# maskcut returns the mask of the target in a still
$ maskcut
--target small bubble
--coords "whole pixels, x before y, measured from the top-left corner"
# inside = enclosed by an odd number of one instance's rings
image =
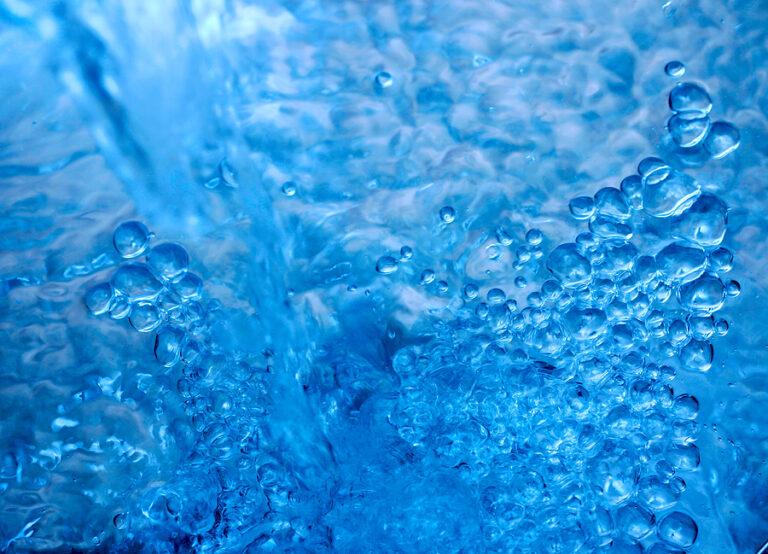
[[[109,311],[111,307],[114,295],[110,284],[105,282],[92,287],[85,293],[85,301],[86,307],[90,310],[93,315],[101,315]]]
[[[638,175],[632,175],[623,179],[620,185],[620,189],[622,193],[631,207],[636,210],[639,210],[643,208],[642,181]]]
[[[157,276],[167,281],[174,282],[180,280],[187,271],[189,263],[189,257],[185,249],[176,243],[166,242],[152,248],[147,256],[147,263]]]
[[[683,148],[691,148],[697,145],[703,141],[710,129],[711,125],[710,118],[706,116],[698,118],[685,118],[675,113],[668,121],[667,128],[671,137],[677,145]]]
[[[406,261],[410,260],[413,256],[413,251],[411,247],[406,245],[407,246],[402,246],[400,250],[400,260],[402,261]]]
[[[691,118],[695,118],[704,116],[708,114],[712,107],[712,102],[710,97],[706,90],[700,86],[690,82],[678,84],[670,93],[669,98],[669,105],[672,110],[679,113],[682,117]]]
[[[393,83],[393,78],[391,74],[385,71],[383,71],[378,73],[375,77],[375,82],[377,87],[381,89],[385,89],[390,87]]]
[[[120,513],[114,516],[113,521],[114,526],[118,529],[124,529],[127,525],[127,514]]]
[[[665,65],[665,72],[668,76],[677,78],[678,77],[682,77],[685,73],[686,69],[683,63],[679,61],[671,61]]]
[[[287,197],[291,197],[295,195],[297,191],[296,184],[292,181],[288,181],[282,184],[281,190],[283,194]]]
[[[132,306],[128,299],[124,296],[117,296],[114,300],[110,309],[109,314],[110,318],[117,320],[123,319],[129,316],[131,312]]]
[[[734,280],[729,280],[726,284],[725,288],[726,292],[729,297],[735,297],[739,295],[741,291],[741,286],[739,282]]]
[[[155,338],[154,353],[157,360],[166,367],[172,366],[178,362],[181,348],[185,337],[185,333],[182,329],[171,326],[167,326],[160,329],[157,333]]]
[[[719,319],[715,324],[715,330],[718,335],[723,336],[727,334],[729,330],[730,326],[728,322],[724,319]]]
[[[709,262],[710,266],[713,271],[725,273],[732,269],[733,255],[727,248],[721,247],[711,252],[709,256]]]
[[[201,278],[192,272],[187,272],[173,287],[177,294],[184,300],[194,299],[198,299],[201,294],[203,283]]]
[[[446,294],[448,291],[448,283],[445,281],[441,280],[437,282],[437,288],[438,294]]]
[[[441,220],[447,224],[452,223],[455,219],[455,211],[453,207],[449,206],[445,206],[440,209],[439,216]]]
[[[493,288],[488,291],[486,297],[489,304],[494,305],[498,305],[504,303],[506,299],[506,295],[504,291],[498,288]]]
[[[157,328],[162,322],[162,318],[159,310],[154,304],[147,302],[139,302],[134,305],[129,321],[131,325],[139,332],[150,332]]]
[[[515,278],[514,282],[516,287],[521,288],[521,289],[527,287],[528,283],[527,279],[523,276],[519,276]]]
[[[142,254],[146,249],[149,243],[150,234],[146,227],[139,221],[127,221],[118,226],[115,230],[113,236],[113,243],[116,250],[120,256],[127,259],[134,258]]]
[[[679,548],[688,549],[692,547],[696,540],[698,535],[698,528],[694,520],[689,516],[681,512],[676,511],[669,514],[662,519],[658,526],[657,533],[660,539],[674,547]]]
[[[569,209],[572,216],[579,220],[585,220],[590,218],[593,214],[595,210],[594,201],[592,197],[584,196],[580,196],[572,199],[569,203]]]
[[[477,285],[471,283],[466,285],[463,290],[465,298],[470,300],[476,298],[479,292]]]
[[[613,187],[606,187],[599,190],[594,196],[594,204],[598,212],[602,215],[620,219],[627,219],[630,215],[630,207],[625,197],[620,190]]]
[[[713,122],[709,133],[704,141],[704,147],[711,156],[715,159],[719,159],[724,157],[738,148],[740,144],[740,134],[737,128],[730,123],[722,121]]]
[[[505,228],[500,226],[496,231],[496,235],[497,241],[501,244],[505,246],[509,246],[514,242],[512,237]]]
[[[398,269],[398,263],[393,257],[389,256],[383,256],[378,259],[376,266],[376,271],[380,273],[385,275],[393,273]]]
[[[583,256],[579,252],[576,244],[571,243],[567,243],[559,246],[553,250],[550,254],[546,264],[551,273],[561,281],[566,287],[574,287],[587,282],[591,277],[592,268],[589,261]]]
[[[539,245],[543,240],[543,236],[542,232],[538,229],[533,228],[529,230],[526,234],[525,238],[528,243],[532,245]]]
[[[421,273],[420,280],[420,285],[426,285],[431,284],[435,279],[435,272],[430,269],[426,269]]]

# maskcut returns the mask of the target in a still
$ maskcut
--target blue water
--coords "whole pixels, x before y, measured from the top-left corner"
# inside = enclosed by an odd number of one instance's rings
[[[0,0],[0,552],[258,552],[755,553],[768,538],[768,372],[767,265],[768,8],[760,1],[601,2],[451,1],[323,2]]]

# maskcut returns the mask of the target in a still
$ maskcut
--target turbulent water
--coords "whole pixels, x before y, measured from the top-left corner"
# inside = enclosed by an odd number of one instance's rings
[[[483,1],[276,2],[136,0],[0,1],[0,552],[283,552],[728,553],[755,553],[768,538],[768,317],[768,218],[768,6],[762,1],[573,2]]]

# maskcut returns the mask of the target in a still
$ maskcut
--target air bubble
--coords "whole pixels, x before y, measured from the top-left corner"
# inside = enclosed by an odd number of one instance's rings
[[[456,216],[454,208],[450,206],[445,206],[440,209],[439,216],[442,221],[447,224],[452,223],[455,219]]]
[[[170,326],[165,326],[158,331],[155,338],[154,351],[155,356],[159,363],[167,367],[171,367],[178,362],[180,353],[185,336],[185,332],[181,328]]]
[[[292,181],[287,181],[283,183],[281,189],[282,193],[287,197],[294,197],[297,192],[297,188],[296,184]]]
[[[718,121],[713,123],[709,132],[704,142],[704,147],[711,156],[715,159],[723,158],[738,148],[740,144],[740,134],[737,128],[728,122]]]
[[[133,307],[130,317],[130,324],[139,332],[149,332],[155,330],[162,322],[162,318],[160,312],[154,304],[147,302],[138,302]]]
[[[683,63],[679,61],[672,61],[667,63],[665,67],[665,72],[668,76],[677,78],[683,76],[685,73],[685,67]]]
[[[530,229],[526,234],[525,238],[528,243],[532,245],[538,245],[542,242],[544,237],[542,233],[539,229]]]
[[[708,93],[700,86],[693,83],[683,83],[678,85],[670,92],[669,99],[669,105],[672,110],[679,113],[683,117],[693,118],[707,115],[710,111],[712,107],[712,102]]]
[[[711,122],[708,116],[696,118],[686,118],[676,114],[668,120],[667,127],[671,137],[677,145],[683,148],[691,148],[701,143],[705,138],[711,127]]]
[[[127,221],[118,226],[115,230],[113,236],[113,243],[116,250],[120,256],[127,259],[134,258],[140,255],[145,251],[149,244],[150,234],[147,228],[140,221]]]
[[[397,260],[390,256],[383,256],[378,259],[376,266],[376,270],[378,273],[386,275],[394,273],[398,269],[398,265]]]
[[[595,210],[595,207],[593,198],[585,196],[580,196],[572,199],[569,203],[569,209],[572,216],[577,219],[582,220],[589,219],[593,214]]]
[[[107,313],[111,308],[113,300],[113,293],[111,285],[108,283],[101,283],[88,289],[85,295],[85,301],[86,307],[90,310],[93,315],[101,315]]]
[[[694,520],[689,516],[681,512],[675,511],[664,517],[659,524],[657,533],[660,539],[673,546],[679,548],[687,549],[693,546],[698,536],[698,528]]]
[[[175,243],[166,242],[152,248],[147,256],[147,264],[159,278],[167,281],[174,282],[180,280],[187,271],[189,264],[189,258],[185,249],[179,245]]]
[[[134,263],[130,263],[120,266],[111,277],[111,284],[114,289],[128,297],[131,301],[146,300],[151,300],[157,297],[162,289],[162,284],[157,280],[149,269],[145,264]]]
[[[435,272],[430,269],[426,269],[422,271],[420,278],[420,284],[425,285],[431,284],[435,279]]]
[[[567,287],[574,287],[586,283],[591,277],[592,266],[587,259],[579,253],[577,245],[572,243],[567,243],[559,246],[551,252],[547,261],[547,268]]]

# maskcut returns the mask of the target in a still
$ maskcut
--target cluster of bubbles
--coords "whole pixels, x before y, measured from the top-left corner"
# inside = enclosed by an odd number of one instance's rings
[[[569,201],[570,215],[588,227],[572,241],[545,249],[544,233],[530,228],[516,251],[515,269],[541,265],[550,275],[518,305],[502,287],[464,282],[456,292],[430,268],[422,269],[416,283],[459,299],[449,319],[438,321],[431,339],[399,346],[386,367],[370,369],[366,379],[377,381],[382,395],[355,399],[356,381],[345,381],[339,364],[333,365],[318,352],[318,373],[335,371],[333,382],[323,390],[321,377],[303,388],[319,395],[329,420],[347,412],[355,414],[345,425],[361,425],[360,420],[386,422],[371,439],[392,448],[412,474],[444,477],[448,486],[467,491],[466,504],[452,516],[442,503],[440,490],[427,488],[420,502],[435,501],[415,517],[387,520],[387,541],[398,535],[445,550],[461,542],[464,526],[477,524],[483,540],[475,549],[488,552],[551,553],[599,551],[669,554],[689,551],[697,541],[699,527],[683,498],[687,482],[700,465],[698,399],[672,388],[678,371],[707,372],[713,361],[712,337],[728,332],[728,322],[714,316],[729,297],[739,294],[739,283],[726,279],[734,255],[722,246],[729,209],[720,197],[703,191],[698,182],[659,158],[646,158],[619,184]],[[142,223],[129,220],[115,230],[113,243],[124,261],[105,282],[89,287],[83,301],[92,314],[126,321],[139,333],[153,333],[154,356],[177,379],[177,390],[195,432],[191,454],[172,480],[149,487],[132,508],[114,518],[114,526],[128,538],[148,527],[193,551],[286,551],[319,552],[356,544],[348,535],[349,509],[362,514],[354,489],[381,484],[345,481],[360,471],[344,472],[344,464],[364,464],[363,454],[335,455],[340,473],[308,483],[276,456],[280,446],[267,430],[274,415],[272,367],[259,368],[235,352],[220,352],[210,339],[210,320],[219,303],[204,296],[202,279],[189,270],[189,256],[183,247],[170,241],[150,246],[153,236]],[[682,84],[670,96],[675,132],[684,137],[681,125],[707,118],[712,103],[697,85]],[[397,273],[400,264],[415,262],[414,250],[405,244],[396,255],[382,255],[374,269],[387,279],[410,279]],[[734,150],[709,120],[699,142],[715,158]],[[452,205],[435,210],[439,227],[461,223]],[[342,389],[355,406],[341,411],[333,389]],[[502,226],[494,234],[502,247],[516,242]],[[515,288],[534,288],[521,274],[514,279]],[[375,78],[382,90],[392,83],[383,72]],[[287,181],[282,188],[287,197],[296,194],[296,185]],[[664,243],[648,252],[647,236]],[[397,500],[383,494],[383,511]],[[455,514],[476,514],[458,523]],[[410,548],[395,540],[392,550]],[[368,509],[377,501],[366,497]],[[681,76],[681,68],[666,69]]]
[[[715,160],[723,158],[737,149],[740,143],[740,133],[734,125],[725,121],[711,121],[710,114],[712,107],[712,101],[707,91],[700,85],[689,82],[679,83],[669,94],[669,107],[674,113],[667,122],[667,128],[674,143],[686,154],[695,154],[702,151]],[[684,75],[685,67],[679,62],[671,62],[665,69],[670,76],[678,77]]]
[[[402,347],[392,358],[392,368],[400,380],[396,403],[387,416],[403,441],[436,457],[446,467],[460,469],[471,490],[478,491],[485,551],[531,553],[597,551],[670,553],[688,551],[697,540],[698,526],[692,514],[679,504],[688,476],[700,466],[696,397],[676,393],[671,384],[679,371],[707,372],[713,363],[712,336],[728,333],[728,321],[714,317],[728,299],[740,293],[740,283],[726,279],[734,255],[721,245],[726,231],[728,207],[717,195],[702,191],[700,183],[657,157],[642,159],[635,174],[590,196],[579,196],[568,202],[571,215],[589,227],[571,242],[554,246],[543,261],[550,277],[520,306],[500,288],[491,286],[484,292],[472,282],[461,288],[462,307],[432,342]],[[713,158],[722,157],[738,147],[738,131],[725,122],[709,123],[710,100],[704,89],[686,82],[672,90],[670,132],[681,147],[703,146]],[[541,231],[530,229],[515,266],[543,256]],[[379,273],[390,274],[398,266],[395,258],[383,257],[377,266]],[[428,268],[421,273],[420,284],[433,283],[435,272]],[[439,217],[446,223],[454,222],[455,212],[442,208]],[[685,68],[671,63],[666,71],[680,77]],[[702,125],[695,141],[683,130]],[[513,244],[503,230],[498,234],[500,244]],[[515,286],[527,287],[527,278],[518,275]],[[661,245],[647,252],[649,237]]]

